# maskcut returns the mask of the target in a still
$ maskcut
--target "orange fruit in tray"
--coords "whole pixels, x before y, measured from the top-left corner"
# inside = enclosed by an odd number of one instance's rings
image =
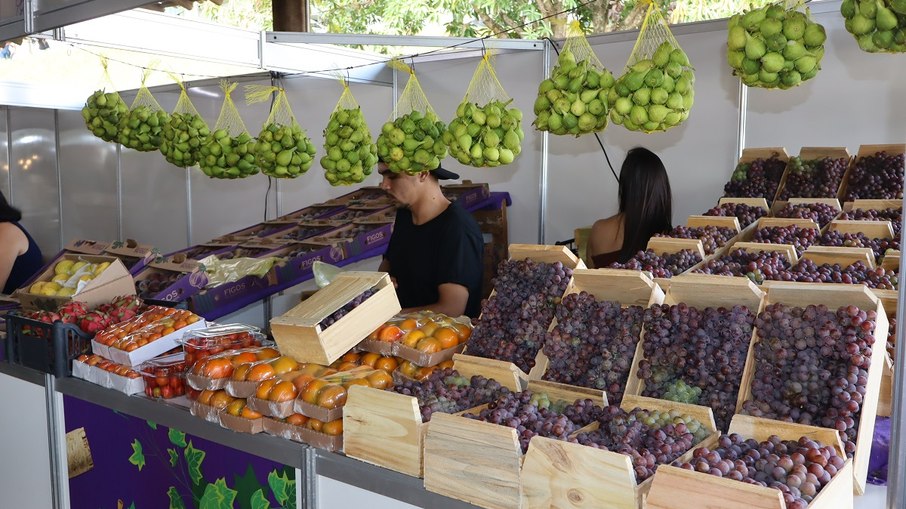
[[[381,354],[371,352],[367,352],[362,355],[360,359],[360,365],[365,366],[374,367],[376,362],[381,358]]]
[[[466,342],[470,336],[472,331],[472,327],[464,323],[460,322],[455,322],[454,320],[453,326],[457,329],[460,338],[460,342]]]
[[[394,325],[386,325],[379,331],[378,339],[382,341],[391,342],[397,341],[405,333],[398,326]]]
[[[439,326],[436,322],[429,321],[420,327],[420,330],[427,336],[432,336]]]
[[[444,369],[448,368],[452,369],[454,366],[454,361],[452,359],[441,362],[437,365],[438,369]]]
[[[210,405],[210,401],[212,397],[216,391],[210,390],[204,390],[197,396],[197,402],[204,405]]]
[[[439,367],[437,366],[427,366],[419,368],[416,372],[415,377],[418,380],[424,380]]]
[[[241,352],[231,357],[231,361],[234,366],[236,366],[253,362],[257,362],[258,358],[255,353],[246,351],[248,352]]]
[[[345,404],[347,397],[347,389],[340,385],[326,385],[319,393],[317,397],[317,405],[329,409],[337,408]]]
[[[276,402],[283,402],[292,400],[298,395],[295,387],[291,381],[280,381],[273,387],[268,396],[268,400]]]
[[[209,402],[210,406],[220,409],[225,409],[231,403],[236,399],[228,394],[224,391],[220,390],[215,392],[211,397]]]
[[[380,357],[376,362],[373,367],[379,370],[384,370],[388,372],[391,372],[398,367],[398,360],[394,357]]]
[[[420,326],[417,320],[413,318],[407,318],[398,325],[401,330],[406,331],[411,331],[416,329]]]
[[[262,414],[249,408],[248,406],[244,406],[240,412],[240,416],[247,419],[257,419],[263,417]]]
[[[423,331],[418,329],[414,329],[406,333],[401,340],[404,345],[415,349],[416,344],[422,339],[426,337],[426,335]]]
[[[286,418],[285,422],[291,425],[298,426],[302,426],[306,425],[309,420],[308,417],[301,414],[295,413]]]
[[[331,436],[337,436],[343,433],[343,419],[338,419],[330,422],[323,423],[321,427],[320,432]]]
[[[317,404],[318,393],[329,383],[321,379],[316,379],[308,383],[301,395],[302,400],[307,403],[313,404]]]
[[[366,378],[371,387],[382,390],[393,386],[393,379],[389,372],[383,370],[379,370],[369,374]]]
[[[310,382],[316,379],[313,375],[307,373],[303,373],[294,377],[291,381],[295,387],[298,393],[302,393]]]
[[[279,351],[273,348],[266,347],[256,352],[257,360],[267,360],[276,358],[281,356],[280,355]]]
[[[404,361],[399,365],[398,371],[406,377],[414,379],[419,368],[420,367],[409,361]]]
[[[419,341],[416,345],[416,349],[422,352],[430,354],[435,353],[443,349],[442,344],[439,340],[433,337],[426,337]]]
[[[359,385],[363,386],[370,387],[370,385],[367,378],[356,378],[345,381],[342,385],[348,389],[348,388],[354,385]]]
[[[214,358],[206,360],[202,363],[199,373],[204,376],[211,378],[226,378],[232,375],[234,368],[232,363],[227,358]]]
[[[257,386],[255,396],[259,399],[268,399],[269,394],[279,380],[276,378],[271,378],[263,381]]]
[[[343,362],[337,366],[336,367],[337,371],[348,371],[356,368],[360,366],[359,365],[355,363],[347,362]]]
[[[460,339],[459,331],[457,329],[449,327],[440,327],[434,332],[433,337],[439,341],[442,348],[440,349],[446,349],[455,346],[459,343]]]
[[[234,416],[239,416],[242,410],[246,404],[245,400],[238,399],[229,403],[226,408],[227,413]]]
[[[340,360],[343,362],[355,363],[357,366],[360,362],[361,355],[357,352],[348,352],[342,356]]]
[[[232,373],[231,379],[233,380],[242,381],[247,379],[249,372],[254,364],[246,363],[236,366]]]
[[[255,364],[251,366],[246,377],[246,381],[261,381],[276,376],[276,371],[270,364],[264,363],[262,364]]]
[[[287,373],[296,369],[300,364],[292,358],[287,356],[282,356],[272,360],[269,364],[273,369],[276,374],[280,374]]]
[[[311,418],[306,422],[306,428],[313,430],[317,432],[321,432],[322,427],[324,423],[320,420]]]

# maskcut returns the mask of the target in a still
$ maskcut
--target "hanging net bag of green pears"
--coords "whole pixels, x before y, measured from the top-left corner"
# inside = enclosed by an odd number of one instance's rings
[[[284,89],[279,87],[266,85],[250,85],[246,87],[248,105],[266,101],[276,92],[276,97],[271,107],[270,114],[258,136],[254,151],[256,162],[265,175],[276,178],[295,178],[305,173],[312,165],[316,149],[309,137],[296,120]]]
[[[151,70],[147,68],[143,73],[141,85],[127,114],[120,118],[119,132],[116,140],[125,147],[144,152],[160,150],[162,129],[169,122],[169,115],[159,104],[145,84]]]
[[[694,102],[694,73],[688,59],[671,32],[661,12],[654,3],[649,3],[640,32],[623,74],[615,83],[614,103],[610,113],[611,120],[629,130],[649,133],[667,130],[680,124],[687,119]]]
[[[511,106],[512,101],[498,79],[490,60],[490,54],[486,53],[478,65],[463,100],[456,110],[456,117],[449,123],[447,131],[443,135],[443,140],[449,148],[450,154],[462,164],[477,167],[495,167],[512,163],[521,152],[524,133],[521,127],[522,113],[519,109]]]
[[[324,176],[332,186],[349,185],[363,182],[365,178],[371,174],[378,160],[377,149],[360,106],[355,99],[346,80],[341,78],[343,91],[335,107],[323,132],[325,155],[321,157],[320,164],[325,171]]]
[[[551,76],[540,83],[534,107],[536,129],[558,135],[572,134],[576,136],[605,130],[607,124],[611,98],[611,91],[615,81],[611,72],[605,68],[594,52],[578,22],[574,22],[570,25],[568,37],[558,56],[557,63],[551,71]]]
[[[809,9],[801,11],[803,0],[786,0],[780,2],[734,15],[728,20],[728,62],[734,73],[746,86],[774,89],[788,89],[812,78],[818,73],[824,53],[825,31],[823,26],[811,20]]]
[[[105,141],[112,142],[116,141],[119,134],[119,127],[121,119],[128,114],[129,108],[112,85],[112,81],[109,74],[107,58],[102,57],[101,62],[105,82],[111,86],[112,91],[108,92],[103,89],[95,91],[87,100],[81,111],[86,127],[97,137]]]
[[[188,96],[185,84],[175,76],[171,75],[180,87],[180,94],[176,106],[170,115],[169,120],[163,127],[161,135],[160,151],[168,162],[178,167],[188,167],[195,166],[201,157],[200,150],[201,146],[210,134],[210,130],[206,122],[201,116]]]
[[[409,80],[396,105],[389,121],[384,124],[377,139],[378,157],[394,172],[405,172],[413,175],[438,168],[442,159],[446,157],[448,148],[443,139],[443,134],[446,130],[446,126],[438,117],[428,100],[412,68],[397,60],[392,60],[389,65],[395,69],[409,73]]]
[[[857,41],[859,47],[864,51],[872,53],[880,52],[891,53],[901,53],[906,52],[906,0],[843,0],[840,10],[845,20],[844,25]]]
[[[224,93],[224,99],[219,116],[211,133],[200,146],[198,164],[203,173],[211,178],[228,179],[244,178],[255,174],[259,171],[255,158],[255,140],[250,136],[232,99],[231,94],[238,84],[222,81],[220,85]]]

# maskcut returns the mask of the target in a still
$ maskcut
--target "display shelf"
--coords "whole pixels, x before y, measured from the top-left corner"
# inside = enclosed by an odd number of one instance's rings
[[[7,361],[0,361],[0,374],[4,374],[43,387],[45,386],[45,374],[33,369],[18,365],[12,364]]]

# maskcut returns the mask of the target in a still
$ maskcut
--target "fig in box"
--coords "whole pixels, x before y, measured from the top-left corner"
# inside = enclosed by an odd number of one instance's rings
[[[199,261],[209,256],[216,255],[230,251],[238,245],[234,242],[225,242],[223,243],[211,243],[194,246],[170,253],[165,256],[166,261],[172,263],[180,264],[187,261]]]
[[[655,469],[659,469],[709,438],[718,436],[710,408],[627,395],[619,407],[607,407],[602,417],[565,441],[538,436],[532,438],[522,466],[521,479],[524,509],[570,507],[578,499],[587,507],[606,507],[614,509],[638,509],[650,487]]]
[[[211,244],[226,244],[249,241],[264,237],[272,236],[290,228],[296,225],[296,221],[274,221],[272,222],[262,223],[213,239]]]
[[[372,218],[395,211],[395,207],[387,205],[373,207],[357,206],[332,212],[323,216],[315,221],[325,221],[329,224],[338,226],[342,226],[358,220],[364,220]],[[392,216],[389,221],[393,222]]]
[[[292,243],[303,241],[319,236],[324,235],[334,230],[336,227],[331,225],[309,226],[299,225],[263,238],[279,242]]]
[[[144,381],[146,395],[150,398],[171,399],[185,394],[185,376],[187,364],[183,352],[153,359],[140,365],[138,369]]]
[[[205,358],[191,366],[187,378],[188,385],[196,390],[219,390],[224,388],[236,368],[242,365],[276,358],[280,356],[279,352],[275,349],[270,347],[256,347],[236,350],[228,350]]]
[[[363,206],[388,205],[393,203],[393,199],[384,191],[378,187],[372,186],[368,187],[363,187],[352,192],[336,198],[328,200],[319,206],[323,207],[328,206]]]
[[[135,283],[137,287],[139,296],[145,299],[151,299],[178,302],[185,300],[201,291],[207,285],[207,277],[202,266],[198,262],[190,261],[179,264],[160,262],[154,262],[135,276]]]
[[[400,311],[401,307],[388,274],[369,272],[342,272],[328,285],[283,315],[270,320],[271,331],[281,351],[301,362],[312,362],[320,364],[329,364],[339,358],[386,321]],[[373,294],[363,299],[367,292]]]
[[[128,239],[125,241],[116,241],[104,250],[104,254],[115,256],[120,259],[127,268],[131,274],[135,275],[158,256],[158,250],[150,245],[143,245],[138,243],[133,239]]]
[[[234,350],[256,346],[260,346],[266,338],[257,327],[243,324],[224,324],[185,332],[179,342],[184,347],[186,367],[191,367],[197,362],[211,355],[219,353],[225,350]]]
[[[454,414],[493,401],[502,393],[509,390],[499,383],[479,375],[467,378],[454,369],[437,370],[421,382],[405,381],[386,391],[375,388],[349,387],[347,402],[343,410],[344,428],[344,452],[349,456],[416,477],[422,477],[424,437],[432,414],[439,413]]]
[[[55,310],[70,300],[81,302],[92,308],[111,301],[116,297],[137,294],[132,279],[125,267],[119,259],[109,256],[67,255],[62,256],[53,266],[47,269],[29,286],[20,289],[15,292],[24,310],[37,309]]]
[[[744,372],[737,412],[760,417],[781,419],[839,429],[849,458],[853,456],[856,494],[864,493],[884,362],[888,324],[886,315],[877,297],[862,285],[830,284],[814,285],[795,283],[775,283],[768,288],[764,311],[760,315]],[[785,321],[799,318],[795,329]]]
[[[846,460],[835,430],[735,415],[729,429],[731,435],[713,436],[679,460],[681,467],[664,465],[660,467],[654,477],[644,506],[653,509],[698,509],[704,507],[720,507],[724,509],[748,509],[753,507],[776,509],[808,508],[813,509],[852,509],[853,503],[852,460]],[[785,473],[781,476],[759,468],[747,453],[756,443],[780,457],[775,463],[768,461],[765,468],[773,468],[778,464]],[[743,475],[727,458],[740,453],[748,472]],[[760,478],[778,481],[786,490],[766,487],[767,482]],[[757,472],[753,481],[748,473]],[[792,464],[791,471],[783,467]],[[710,472],[700,472],[710,466]],[[733,452],[726,451],[732,446]]]

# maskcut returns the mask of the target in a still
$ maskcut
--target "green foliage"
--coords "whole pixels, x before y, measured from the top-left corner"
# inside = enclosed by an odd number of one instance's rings
[[[156,430],[158,426],[157,425],[155,422],[148,420],[147,423],[151,429]]]
[[[262,489],[258,489],[258,490],[254,492],[250,499],[250,504],[252,509],[270,509],[270,504],[265,495]]]
[[[129,458],[129,462],[137,467],[140,472],[144,466],[146,462],[141,443],[136,439],[132,443],[133,454]]]
[[[181,448],[185,448],[187,444],[185,438],[185,433],[181,431],[170,428],[168,432],[168,437],[171,443],[176,446]]]
[[[201,464],[206,454],[205,452],[194,448],[192,443],[190,441],[184,451],[184,455],[188,466],[188,470],[191,481],[196,485],[200,484],[203,479],[203,476],[201,472]]]
[[[175,487],[171,486],[167,492],[169,499],[169,509],[186,509],[185,505],[181,497]]]
[[[167,449],[169,456],[170,467],[176,467],[177,464],[179,459],[179,456],[175,448],[169,448]]]
[[[290,479],[287,473],[279,474],[274,470],[268,474],[268,484],[272,491],[277,502],[282,506],[287,506],[287,501],[292,500],[295,504],[295,496],[296,488],[294,479]]]
[[[207,485],[199,504],[199,509],[232,509],[237,492],[228,487],[224,478],[219,478],[213,483]]]

